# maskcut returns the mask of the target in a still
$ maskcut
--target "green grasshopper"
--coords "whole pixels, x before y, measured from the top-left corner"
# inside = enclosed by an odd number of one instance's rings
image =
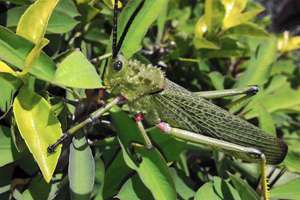
[[[158,127],[163,133],[168,134],[180,139],[194,143],[203,144],[216,148],[221,149],[225,152],[246,161],[260,163],[262,171],[262,186],[263,196],[265,200],[269,199],[267,184],[266,168],[266,164],[278,164],[285,158],[287,151],[287,145],[281,140],[266,133],[255,126],[219,107],[211,103],[208,99],[244,94],[256,93],[258,88],[253,86],[242,89],[193,93],[167,79],[161,70],[151,65],[146,65],[137,60],[126,60],[119,52],[122,43],[117,44],[117,25],[118,15],[117,0],[114,1],[114,17],[112,55],[112,59],[109,65],[104,72],[104,82],[107,89],[115,98],[103,107],[94,112],[85,120],[71,128],[54,144],[48,147],[48,151],[53,152],[57,146],[63,142],[67,137],[108,111],[115,105],[126,102],[132,112],[136,114],[135,120],[144,139],[145,146],[152,149],[152,144],[143,126],[142,121],[144,119],[151,125]],[[143,0],[131,18],[134,18],[138,11],[142,6],[145,0]]]

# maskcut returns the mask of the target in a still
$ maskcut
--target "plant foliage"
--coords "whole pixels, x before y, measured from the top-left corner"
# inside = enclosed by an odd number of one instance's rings
[[[117,198],[122,199],[160,200],[193,199],[259,200],[261,195],[259,186],[260,172],[257,164],[244,162],[228,156],[220,151],[175,139],[150,126],[147,131],[156,147],[150,150],[140,145],[142,139],[138,129],[126,107],[114,107],[100,119],[84,127],[71,139],[58,147],[54,154],[47,153],[47,147],[55,142],[65,131],[84,119],[92,112],[100,107],[112,97],[104,91],[105,86],[101,79],[111,53],[111,39],[113,4],[112,0],[1,0],[0,29],[0,199],[93,199],[97,200]],[[127,59],[134,58],[160,67],[169,79],[194,92],[235,88],[240,88],[251,85],[258,85],[260,89],[259,93],[251,98],[239,97],[230,97],[214,100],[214,103],[247,120],[269,133],[285,139],[289,147],[287,157],[281,165],[267,167],[270,174],[271,199],[299,199],[300,147],[300,74],[296,49],[300,48],[300,36],[293,36],[290,32],[274,33],[269,28],[272,22],[263,5],[254,0],[145,0],[145,3],[131,24],[120,51]],[[121,11],[118,23],[118,34],[119,40],[126,27],[127,22],[140,4],[140,0],[119,1],[118,7]]]

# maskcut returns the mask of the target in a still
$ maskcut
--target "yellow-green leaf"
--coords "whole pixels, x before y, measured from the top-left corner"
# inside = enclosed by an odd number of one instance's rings
[[[47,45],[49,41],[47,39],[43,38],[42,38],[40,42],[35,45],[34,47],[27,56],[25,60],[24,67],[22,70],[21,75],[23,75],[29,72],[31,69],[33,65],[33,64],[37,59],[40,55],[42,51],[43,47]]]
[[[296,50],[300,48],[300,36],[290,37],[289,36],[289,32],[284,32],[284,34],[282,38],[278,39],[277,47],[280,52],[282,53],[286,53],[291,51]]]
[[[103,0],[104,3],[112,9],[113,9],[114,4],[114,0]],[[122,8],[123,6],[122,2],[119,0],[118,3],[118,8]]]
[[[195,36],[198,38],[203,38],[204,34],[208,31],[208,26],[206,22],[204,15],[203,17],[199,18],[199,19],[196,24],[195,29]]]
[[[245,9],[248,1],[246,0],[222,0],[222,4],[224,5],[225,11],[225,16],[223,20],[223,30],[226,30],[232,27],[237,26],[241,24],[245,23],[249,21],[253,18],[258,14],[263,11],[263,9],[259,7],[250,11],[246,12],[243,12]]]
[[[13,109],[14,114],[17,124],[19,130],[28,147],[39,167],[40,168],[45,180],[48,182],[50,181],[56,167],[61,150],[61,146],[58,147],[55,153],[51,154],[48,154],[47,149],[49,145],[54,143],[62,134],[61,126],[60,123],[51,110],[51,107],[47,101],[43,98],[32,91],[26,87],[22,87],[19,92],[19,93],[14,102]]]
[[[59,0],[37,0],[26,10],[19,21],[16,32],[19,35],[31,41],[36,44],[40,42],[44,37],[48,23],[50,17]]]
[[[5,63],[0,60],[0,73],[6,73],[10,74],[14,76],[17,76],[16,72],[12,69]]]

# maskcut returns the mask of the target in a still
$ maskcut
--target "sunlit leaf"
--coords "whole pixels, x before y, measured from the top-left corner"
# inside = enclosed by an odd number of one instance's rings
[[[19,35],[31,41],[36,44],[40,43],[40,42],[44,37],[48,23],[50,17],[59,0],[37,0],[26,10],[19,21],[16,32]]]
[[[34,46],[31,42],[15,34],[8,29],[0,25],[0,59],[6,62],[6,63],[19,69],[23,69],[25,60],[27,56],[30,52]],[[42,52],[38,58],[34,62],[32,68],[30,72],[38,78],[47,81],[52,82],[56,67],[52,59]]]
[[[95,69],[95,68],[80,51],[74,51],[66,57],[64,58],[62,62],[58,64],[58,68],[55,74],[54,81],[56,84],[69,87],[80,88],[100,88],[102,85],[100,78]]]
[[[6,73],[10,74],[14,76],[17,76],[16,72],[5,63],[0,60],[0,73]]]
[[[286,53],[291,51],[296,50],[300,48],[300,36],[296,36],[290,37],[289,32],[285,31],[282,38],[278,39],[278,43],[277,46],[278,50],[282,53]]]
[[[15,118],[20,132],[34,158],[39,166],[46,181],[48,182],[50,181],[56,167],[61,150],[61,146],[58,147],[55,153],[49,155],[47,151],[48,146],[56,142],[58,138],[62,135],[61,127],[59,121],[51,111],[51,107],[47,101],[26,87],[23,87],[20,91],[14,102],[13,109]]]
[[[246,0],[222,0],[222,2],[225,8],[225,16],[223,22],[223,29],[225,30],[235,26],[248,22],[261,12],[264,10],[261,8],[257,8],[249,11],[243,12],[245,9],[247,5],[248,1]]]

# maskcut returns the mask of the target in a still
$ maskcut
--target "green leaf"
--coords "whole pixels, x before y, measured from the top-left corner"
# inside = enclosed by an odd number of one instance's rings
[[[141,135],[135,123],[123,112],[117,108],[111,109],[111,115],[121,142],[124,158],[128,166],[136,170],[139,176],[145,185],[151,192],[155,199],[176,199],[176,193],[174,184],[169,170],[166,162],[162,156],[159,151],[154,148],[148,149],[142,146],[133,145],[132,142],[142,143]],[[132,154],[132,149],[134,149],[136,153]],[[141,161],[137,158],[138,154],[141,158]]]
[[[194,40],[194,44],[197,49],[212,49],[217,50],[221,48],[216,44],[213,42],[207,40],[203,38],[195,38]]]
[[[31,182],[28,189],[23,192],[22,194],[22,198],[25,199],[29,200],[30,199],[34,200],[37,199],[47,199],[49,195],[51,185],[46,183],[45,180],[43,180],[41,176],[36,176]]]
[[[16,33],[21,36],[36,44],[40,43],[42,39],[43,39],[46,32],[47,25],[51,15],[59,0],[46,0],[48,1],[41,0],[37,0],[27,9],[20,19],[17,28]]]
[[[58,11],[64,13],[69,16],[73,18],[80,15],[80,13],[79,13],[73,0],[60,0],[54,11],[54,12]],[[51,18],[50,19],[51,21]]]
[[[221,90],[224,89],[224,82],[225,78],[224,77],[220,72],[214,71],[210,73],[208,74],[210,75],[208,75],[211,80],[213,85],[217,90]]]
[[[276,45],[277,45],[275,37],[270,37],[270,38],[262,40],[258,48],[258,52],[252,55],[251,59],[247,64],[247,70],[245,71],[237,82],[235,86],[236,87],[243,87],[251,85],[261,85],[267,81],[270,74],[272,65],[276,59]]]
[[[195,191],[189,186],[187,184],[184,180],[174,168],[171,168],[170,170],[172,175],[173,181],[174,179],[175,187],[177,192],[183,200],[184,199],[190,199],[195,196]],[[186,178],[188,181],[187,177]]]
[[[162,156],[156,148],[150,149],[143,147],[137,149],[136,152],[142,156],[142,160],[138,167],[137,172],[142,181],[151,192],[155,199],[160,199],[171,200],[176,199],[176,193],[175,186],[173,181],[168,167],[166,162]]]
[[[213,184],[212,182],[208,182],[206,183],[197,190],[194,200],[212,199],[217,200],[221,200],[223,199],[216,195],[216,193],[214,191]]]
[[[74,51],[66,57],[64,58],[62,62],[58,64],[58,68],[55,74],[54,82],[59,85],[76,88],[98,88],[102,87],[101,81],[94,67],[80,51]]]
[[[105,173],[105,166],[103,161],[100,157],[100,153],[98,151],[95,156],[95,183],[97,190],[96,197],[95,195],[95,200],[102,200],[104,199],[103,194],[104,183]]]
[[[22,69],[24,66],[25,60],[27,56],[32,49],[34,45],[30,42],[23,38],[15,34],[6,28],[0,25],[0,59],[4,61],[10,65],[19,68],[17,69]],[[52,82],[54,75],[56,69],[55,64],[50,57],[43,53],[42,53],[33,64],[33,67],[30,72],[38,78],[47,81]]]
[[[137,175],[134,176],[126,181],[120,190],[119,194],[116,196],[120,199],[140,200],[144,200],[145,199],[150,200],[154,200],[154,199],[150,192],[143,184],[143,183]]]
[[[230,175],[230,178],[233,183],[233,184],[235,188],[238,192],[242,200],[260,200],[260,198],[257,194],[245,181],[234,175]]]
[[[14,161],[19,157],[19,155],[12,141],[11,136],[10,130],[9,128],[4,126],[0,126],[0,155],[1,153],[0,162],[0,167],[1,167]]]
[[[90,195],[94,187],[95,173],[95,163],[91,149],[87,142],[87,141],[83,133],[74,137],[70,146],[69,166],[68,169],[69,184],[71,193],[71,199],[86,200],[90,199]]]
[[[22,87],[20,90],[18,95],[15,99],[13,107],[14,115],[20,132],[34,158],[39,166],[46,181],[48,182],[50,181],[56,167],[61,150],[61,146],[58,147],[55,153],[49,155],[47,151],[48,146],[56,142],[57,140],[62,134],[61,126],[58,120],[55,116],[51,111],[51,107],[46,100],[32,91],[25,87]]]
[[[263,103],[258,103],[256,107],[257,110],[256,111],[258,114],[259,123],[259,127],[267,133],[269,133],[275,135],[276,133],[276,128],[272,118],[272,116],[262,104]]]
[[[73,2],[69,0],[61,0],[56,7],[51,16],[49,20],[47,28],[47,32],[54,33],[65,33],[71,31],[78,23],[79,22],[73,18],[79,15],[79,14]],[[28,7],[29,6],[19,6],[21,7],[16,7],[12,8],[7,11],[7,22],[6,26],[12,28],[16,28],[19,20],[21,16],[25,11]]]
[[[264,29],[257,25],[253,23],[245,23],[231,28],[227,30],[223,33],[225,37],[226,36],[234,36],[232,35],[239,37],[243,36],[260,37],[266,37],[270,35],[264,30]],[[237,39],[239,39],[238,37]]]
[[[10,107],[11,104],[12,106],[12,103],[14,95],[21,84],[20,80],[16,79],[16,77],[6,73],[0,73],[0,83],[1,87],[0,94],[0,108],[3,112],[7,112]]]
[[[292,89],[289,82],[287,81],[286,77],[282,76],[277,76],[275,77],[274,77],[270,85],[266,90],[262,91],[244,108],[243,112],[245,112],[245,118],[250,119],[259,115],[256,111],[259,102],[264,108],[265,108],[268,113],[270,113],[283,110],[288,110],[296,112],[300,111],[300,94],[299,89],[297,90]]]
[[[226,181],[218,177],[213,177],[213,178],[212,182],[208,182],[206,183],[197,190],[199,191],[197,191],[194,199],[197,200],[207,199],[222,200],[241,200],[240,196],[239,195],[235,189]]]
[[[129,58],[141,48],[141,43],[150,26],[165,9],[167,6],[168,0],[153,0],[149,1],[145,1],[143,6],[135,18],[130,27],[126,35],[131,37],[126,37],[122,46],[121,51],[126,58]],[[125,28],[127,22],[141,2],[142,1],[136,0],[132,0],[127,4],[125,8],[122,12],[119,19],[118,28],[118,36],[120,37]]]
[[[114,159],[110,164],[107,169],[105,175],[104,183],[103,192],[104,199],[108,199],[111,198],[118,193],[119,189],[124,182],[133,171],[132,169],[127,166],[125,162],[121,151],[119,151],[114,158]]]
[[[300,152],[292,151],[295,149],[294,146],[290,145],[290,143],[288,143],[289,147],[289,150],[287,155],[284,161],[284,165],[288,168],[288,170],[292,172],[296,172],[299,173],[300,171],[300,161],[299,156],[300,158]],[[297,144],[299,148],[299,141]]]
[[[300,178],[297,178],[293,180],[281,185],[275,187],[271,189],[271,196],[269,197],[276,199],[282,199],[297,200],[299,199],[300,193],[299,187],[300,183]]]

